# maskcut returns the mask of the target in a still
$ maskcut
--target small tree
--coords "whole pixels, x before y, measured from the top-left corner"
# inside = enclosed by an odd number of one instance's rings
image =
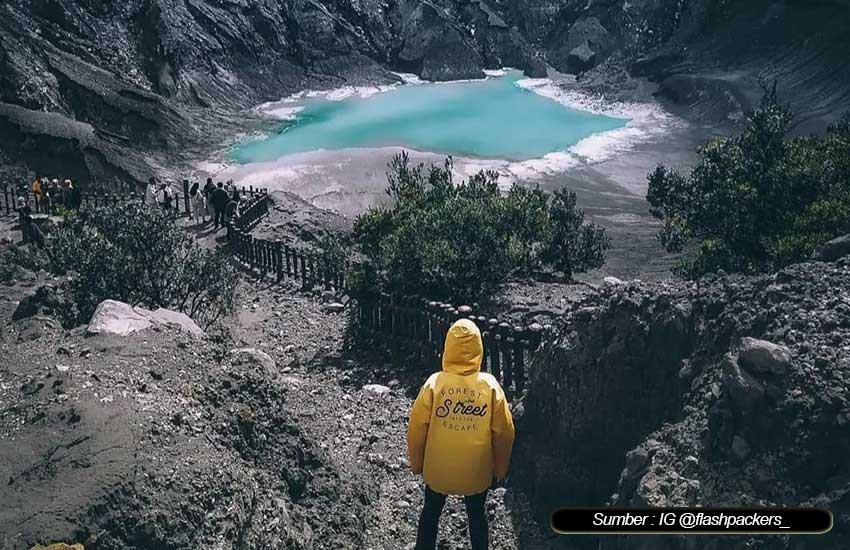
[[[649,176],[648,200],[653,215],[663,221],[658,240],[670,251],[681,252],[694,240],[695,248],[679,265],[680,274],[692,277],[720,269],[730,272],[765,272],[808,258],[819,243],[850,231],[850,119],[846,117],[830,127],[826,135],[785,139],[793,117],[788,107],[780,103],[774,89],[764,96],[760,106],[748,119],[748,125],[739,136],[711,141],[698,150],[699,161],[688,176],[660,165]]]
[[[570,277],[574,274],[601,267],[604,263],[605,252],[610,249],[612,245],[603,228],[593,224],[585,223],[585,213],[577,207],[577,199],[576,194],[565,189],[558,189],[554,194],[549,210],[552,229],[552,235],[545,257],[549,263]]]
[[[207,329],[232,309],[237,279],[236,273],[224,252],[200,247],[191,236],[175,224],[170,214],[135,203],[124,205],[85,209],[65,219],[51,238],[51,268],[54,273],[70,275],[65,284],[73,303],[66,316],[66,322],[75,323],[87,322],[99,303],[108,298],[148,308],[171,308],[185,313]]]
[[[602,253],[611,246],[602,229],[584,222],[583,214],[575,208],[575,196],[566,192],[557,194],[551,205],[547,193],[514,185],[506,195],[500,192],[497,173],[483,171],[460,183],[453,182],[451,157],[442,167],[411,164],[407,155],[402,153],[389,164],[387,193],[393,199],[390,205],[371,209],[359,217],[355,224],[355,240],[369,261],[353,277],[361,292],[389,292],[404,295],[423,295],[436,299],[474,301],[486,298],[512,274],[552,266],[563,269],[568,276],[602,264]]]

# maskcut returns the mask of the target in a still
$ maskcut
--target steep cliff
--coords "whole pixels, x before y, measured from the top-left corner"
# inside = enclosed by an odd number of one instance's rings
[[[798,1],[792,0],[603,0],[426,0],[128,0],[123,2],[84,0],[10,0],[0,5],[0,163],[75,176],[82,181],[134,178],[138,180],[193,156],[251,124],[242,110],[301,89],[396,81],[391,71],[412,72],[431,80],[481,77],[483,68],[519,67],[532,77],[544,76],[547,66],[580,75],[580,81],[596,91],[627,97],[636,86],[632,79],[645,77],[658,82],[661,95],[687,115],[714,122],[738,119],[760,96],[760,82],[777,81],[780,92],[801,113],[799,131],[817,130],[850,105],[850,74],[846,52],[850,46],[850,5],[847,0]],[[57,144],[62,152],[58,159],[49,156]]]
[[[827,537],[771,541],[770,548],[844,548],[850,535],[850,474],[846,459],[850,450],[847,429],[850,418],[850,260],[849,256],[835,263],[809,263],[790,267],[771,276],[749,278],[740,276],[706,277],[692,285],[646,285],[633,283],[590,295],[558,324],[556,337],[538,353],[529,372],[530,385],[521,424],[520,462],[513,470],[526,478],[542,514],[558,506],[616,505],[625,506],[816,506],[830,508],[835,514],[835,531]],[[597,548],[672,550],[693,548],[687,540],[670,537],[603,538]],[[748,541],[700,538],[700,549],[753,547]]]
[[[521,36],[482,2],[467,3],[359,0],[230,1],[184,0],[133,0],[125,2],[97,2],[66,0],[16,0],[0,5],[0,163],[24,162],[36,170],[60,142],[66,154],[45,164],[48,171],[73,174],[84,181],[114,177],[144,179],[161,164],[172,164],[186,149],[220,141],[221,133],[233,129],[233,112],[304,89],[398,80],[387,69],[407,70],[437,80],[483,76],[483,67],[520,66],[536,77],[545,74],[545,67]]]
[[[713,122],[736,122],[761,99],[763,84],[776,84],[782,98],[790,103],[799,116],[797,132],[820,131],[841,111],[850,109],[850,61],[846,54],[850,46],[850,4],[847,0],[654,0],[590,2],[565,0],[549,23],[534,35],[535,42],[548,52],[547,60],[558,69],[569,72],[586,71],[585,80],[614,95],[630,87],[629,78],[645,76],[659,84],[659,95],[688,117]]]

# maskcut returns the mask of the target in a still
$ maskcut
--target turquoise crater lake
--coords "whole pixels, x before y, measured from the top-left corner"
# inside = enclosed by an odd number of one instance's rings
[[[316,98],[304,100],[303,109],[291,120],[285,122],[274,135],[261,139],[246,140],[229,151],[230,159],[241,164],[272,161],[290,154],[321,150],[398,146],[435,153],[491,159],[519,161],[542,157],[549,153],[565,150],[590,135],[623,127],[629,120],[573,109],[517,85],[520,76],[512,75],[479,81],[432,84],[406,85],[364,98],[352,97],[339,101]]]

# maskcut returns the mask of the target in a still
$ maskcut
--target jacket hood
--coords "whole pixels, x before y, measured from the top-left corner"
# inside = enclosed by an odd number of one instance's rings
[[[461,319],[454,323],[449,330],[446,338],[442,362],[443,371],[455,374],[468,375],[479,371],[483,354],[483,345],[480,331],[472,321],[467,319]]]

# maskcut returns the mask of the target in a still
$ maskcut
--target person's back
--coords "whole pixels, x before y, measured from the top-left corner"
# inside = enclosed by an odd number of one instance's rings
[[[480,332],[472,321],[463,318],[452,326],[447,335],[443,357],[443,371],[430,376],[422,388],[411,410],[407,436],[410,465],[414,474],[422,473],[426,486],[426,496],[417,538],[417,550],[429,550],[435,547],[439,517],[447,494],[465,496],[473,550],[487,549],[487,524],[484,509],[486,494],[494,478],[503,479],[507,476],[514,436],[513,422],[504,392],[496,379],[490,374],[480,372],[483,348]]]
[[[73,186],[70,193],[70,207],[73,209],[79,209],[81,205],[82,201],[82,196],[79,187]]]
[[[217,229],[225,225],[225,209],[230,199],[229,195],[223,188],[223,183],[219,182],[217,187],[212,194],[212,204],[215,212],[214,215],[214,228]]]
[[[223,210],[230,201],[230,197],[226,190],[223,189],[223,187],[219,187],[214,190],[212,197],[213,197],[213,204],[216,209],[221,209]]]
[[[231,198],[227,204],[225,211],[225,223],[230,223],[234,218],[238,210],[239,201],[235,198]]]

